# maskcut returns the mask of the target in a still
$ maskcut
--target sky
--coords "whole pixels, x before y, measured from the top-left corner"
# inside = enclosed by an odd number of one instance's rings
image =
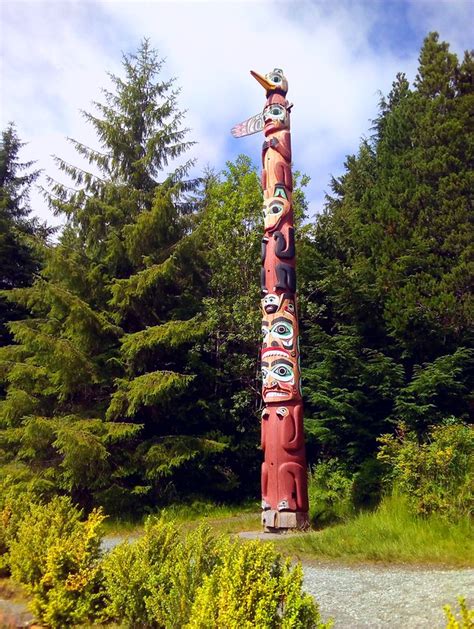
[[[380,94],[387,94],[397,72],[405,72],[411,83],[416,78],[418,54],[425,36],[435,29],[459,56],[474,45],[474,0],[382,0],[282,1],[266,0],[214,1],[22,0],[0,0],[0,125],[2,130],[13,120],[20,138],[28,144],[20,152],[21,161],[36,160],[36,167],[64,183],[69,183],[54,165],[53,154],[79,166],[81,162],[68,140],[68,136],[99,149],[95,135],[80,113],[93,110],[92,101],[102,101],[101,89],[110,87],[109,73],[121,76],[122,53],[134,53],[145,36],[165,61],[161,78],[174,77],[181,90],[178,100],[179,108],[187,111],[185,123],[190,130],[188,138],[197,142],[187,157],[196,157],[195,176],[209,166],[218,171],[243,152],[259,165],[262,138],[260,134],[234,140],[229,128],[262,110],[265,100],[264,90],[248,73],[252,69],[264,74],[276,67],[282,68],[289,81],[288,99],[293,103],[291,126],[294,167],[312,178],[306,192],[311,216],[322,211],[331,176],[343,173],[345,157],[356,152],[361,139],[370,135],[371,120],[375,119]],[[52,225],[61,225],[63,218],[52,215],[40,193],[35,189],[31,196],[33,212]]]

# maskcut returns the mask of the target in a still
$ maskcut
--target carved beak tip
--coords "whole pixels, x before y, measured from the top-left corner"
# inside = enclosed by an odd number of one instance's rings
[[[253,77],[268,91],[269,91],[275,88],[274,84],[270,82],[267,78],[252,70],[250,72]]]

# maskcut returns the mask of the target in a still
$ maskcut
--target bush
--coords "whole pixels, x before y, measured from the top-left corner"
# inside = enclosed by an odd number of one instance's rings
[[[447,424],[434,427],[429,431],[427,442],[420,443],[415,432],[407,431],[405,426],[401,424],[396,435],[383,435],[379,440],[381,445],[378,456],[379,460],[388,464],[390,470],[388,478],[396,490],[407,496],[414,512],[421,515],[437,513],[452,519],[471,513],[474,505],[474,433],[473,428],[462,424]]]
[[[158,520],[149,518],[146,523],[144,536],[132,544],[125,543],[118,546],[105,558],[103,566],[108,603],[106,613],[109,618],[131,626],[142,623],[152,626],[175,627],[183,627],[188,618],[196,590],[201,584],[205,575],[210,573],[218,558],[215,538],[210,535],[210,528],[202,526],[184,536],[179,528],[171,521]]]
[[[256,541],[243,543],[236,541],[225,540],[222,545],[219,552],[220,559],[197,593],[191,612],[187,629],[212,629],[216,627],[224,627],[228,629],[278,628],[285,629],[304,629],[329,627],[332,625],[321,623],[318,608],[311,597],[301,591],[303,575],[301,566],[297,565],[292,569],[288,560],[284,563],[271,544]]]
[[[30,497],[27,493],[22,493],[17,496],[9,492],[6,496],[2,496],[2,503],[0,513],[0,576],[6,576],[10,574],[10,556],[9,549],[12,541],[16,536],[20,522],[27,515],[31,502]]]
[[[474,626],[474,609],[468,609],[464,596],[458,598],[459,606],[459,617],[457,618],[453,612],[450,605],[445,605],[443,609],[445,613],[447,621],[446,629],[472,629]]]
[[[98,614],[103,602],[100,565],[100,525],[104,518],[100,510],[93,511],[85,522],[81,521],[81,512],[77,510],[68,498],[58,496],[46,505],[30,504],[28,512],[18,525],[15,537],[10,543],[10,565],[13,578],[24,585],[33,598],[31,607],[38,620],[52,627],[69,627],[74,624],[94,619]]]
[[[202,526],[186,534],[170,520],[147,519],[144,536],[133,543],[122,543],[105,556],[101,557],[99,528],[104,517],[100,511],[93,511],[84,522],[80,513],[67,498],[56,498],[46,505],[30,504],[9,545],[12,576],[32,595],[32,611],[41,623],[54,628],[99,622],[118,622],[122,626],[164,627],[168,629],[220,627],[232,628],[253,627],[278,629],[328,627],[320,622],[318,609],[311,597],[302,592],[302,570],[300,566],[291,568],[289,562],[284,562],[271,545],[258,543],[241,543],[211,536],[209,527]]]
[[[335,458],[314,465],[309,474],[308,481],[308,489],[310,508],[310,519],[316,526],[342,520],[351,516],[354,512],[352,500],[353,478]]]
[[[43,502],[42,497],[47,491],[48,483],[31,479],[31,475],[20,465],[16,465],[7,470],[3,467],[0,474],[0,577],[10,575],[9,556],[9,548],[11,541],[15,538],[20,521],[29,513],[29,508],[31,504]]]
[[[270,628],[297,628],[326,627],[320,624],[318,610],[311,597],[301,592],[302,578],[301,566],[291,569],[288,562],[284,563],[270,544],[245,543],[213,538],[208,527],[202,526],[186,535],[171,521],[148,519],[144,537],[135,542],[118,545],[104,560],[103,569],[108,602],[105,615],[107,619],[129,627],[143,626],[181,629],[185,627],[197,629],[224,627],[228,629],[249,627]]]

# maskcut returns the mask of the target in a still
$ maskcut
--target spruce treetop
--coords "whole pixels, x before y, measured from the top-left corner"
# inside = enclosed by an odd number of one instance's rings
[[[102,89],[105,102],[93,102],[96,113],[81,111],[84,118],[93,126],[100,144],[100,149],[96,149],[72,138],[68,138],[76,150],[92,167],[90,171],[70,164],[59,157],[55,157],[58,167],[72,179],[74,187],[70,188],[51,179],[51,193],[50,202],[55,210],[77,218],[78,210],[83,207],[91,197],[108,198],[107,190],[111,185],[116,189],[126,189],[128,196],[133,195],[134,204],[138,210],[150,208],[156,186],[165,183],[170,186],[174,185],[178,191],[186,189],[188,184],[184,180],[194,161],[189,159],[159,180],[160,176],[173,160],[182,156],[195,142],[184,141],[188,130],[182,126],[185,112],[178,109],[177,102],[178,89],[173,89],[175,79],[161,80],[160,75],[164,62],[145,38],[136,53],[122,54],[123,77],[108,73],[114,90]]]
[[[27,217],[31,211],[29,205],[29,193],[31,186],[39,176],[42,170],[34,170],[29,172],[35,161],[22,162],[18,161],[19,152],[25,143],[20,141],[13,122],[3,131],[0,143],[0,210],[13,220],[18,221]]]

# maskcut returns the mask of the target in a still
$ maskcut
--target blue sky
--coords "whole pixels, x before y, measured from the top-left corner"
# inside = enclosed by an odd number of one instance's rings
[[[392,0],[312,2],[297,0],[288,2],[265,0],[231,2],[137,1],[0,0],[0,122],[2,130],[10,120],[15,121],[20,137],[28,143],[20,157],[33,160],[50,175],[65,180],[55,169],[52,153],[80,165],[66,136],[97,146],[94,135],[81,116],[79,109],[91,110],[91,101],[100,99],[100,88],[109,86],[107,71],[120,75],[122,52],[133,52],[145,36],[166,60],[163,77],[175,76],[182,89],[178,102],[187,112],[186,124],[191,128],[189,139],[196,140],[197,175],[208,165],[220,170],[241,152],[249,154],[258,165],[261,142],[259,135],[235,141],[229,134],[230,127],[261,110],[264,103],[264,91],[249,75],[250,68],[265,73],[275,67],[283,68],[290,84],[288,97],[294,104],[292,115],[293,165],[312,177],[307,193],[312,214],[321,211],[331,174],[341,174],[345,156],[356,151],[361,137],[369,133],[370,121],[376,115],[379,90],[387,94],[396,73],[403,70],[411,81],[415,78],[419,49],[427,32],[435,29],[459,56],[474,43],[474,2],[461,0]],[[33,193],[32,201],[35,212],[55,225],[62,220],[51,215],[39,193]]]

